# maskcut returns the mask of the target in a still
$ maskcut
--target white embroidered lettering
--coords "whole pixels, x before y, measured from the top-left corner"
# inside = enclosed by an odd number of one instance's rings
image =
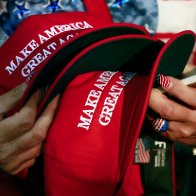
[[[46,59],[51,53],[51,52],[45,49],[43,49],[43,54]]]
[[[109,124],[111,120],[112,115],[117,103],[119,97],[123,89],[124,88],[118,88],[117,85],[115,85],[111,87],[109,94],[112,97],[106,97],[104,104],[104,106],[100,115],[99,121],[101,125],[105,126]]]
[[[85,106],[89,108],[90,109],[86,109],[82,111],[83,115],[80,116],[80,122],[78,123],[78,127],[84,128],[84,126],[87,131],[89,128],[89,124],[90,126],[93,116],[93,115],[97,106],[97,104],[101,95],[101,91],[91,90],[88,96],[87,100],[85,104]]]
[[[85,21],[80,21],[82,22],[78,22],[62,25],[57,25],[53,26],[49,29],[43,31],[43,33],[38,34],[39,43],[42,44],[50,39],[55,36],[63,32],[70,31],[74,31],[78,29],[84,30],[83,29],[93,28],[89,23]],[[10,76],[19,66],[35,49],[39,47],[39,45],[35,40],[31,40],[19,53],[19,55],[16,55],[14,59],[10,61],[9,65],[5,67],[5,71],[7,71]],[[61,37],[59,40],[59,42],[58,44],[62,44],[66,41],[72,38],[79,33],[74,33],[76,34],[71,34],[67,35],[65,40],[64,41]],[[47,49],[52,50],[56,50],[57,44],[55,43],[53,42],[52,44],[48,45]],[[45,49],[43,49],[42,53],[43,51],[44,58],[47,58],[51,53],[51,52]],[[35,58],[35,61],[40,60],[38,56],[36,60]],[[33,62],[33,58],[30,64],[35,64],[37,63],[31,63]],[[24,73],[24,70],[27,70],[26,66],[22,72]],[[27,74],[22,74],[25,75],[29,75]]]
[[[93,85],[95,86],[101,90],[103,90],[106,85],[107,85],[110,80],[114,75],[116,73],[118,72],[116,72],[106,71],[102,73],[96,83],[96,84]]]
[[[42,44],[50,38],[48,38],[40,34],[38,34],[39,39],[41,44]]]
[[[13,59],[10,63],[10,65],[5,67],[5,70],[8,71],[9,75],[10,75],[17,69],[18,65],[14,64]]]
[[[29,56],[39,45],[35,40],[31,40],[33,41],[29,42],[29,44],[22,50],[20,52],[24,57],[25,58]]]
[[[59,40],[60,45],[61,45],[66,42],[61,38]]]
[[[56,50],[56,48],[57,44],[54,42],[50,44],[46,47],[49,49],[53,48],[52,49],[52,50]]]

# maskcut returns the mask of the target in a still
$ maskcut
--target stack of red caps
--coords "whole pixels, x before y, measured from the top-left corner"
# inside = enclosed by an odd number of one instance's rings
[[[139,165],[135,165],[133,160],[136,141],[140,133],[146,111],[150,93],[153,85],[155,74],[160,73],[175,76],[179,75],[182,71],[190,55],[194,45],[195,37],[193,33],[189,31],[185,31],[178,34],[165,44],[146,35],[124,35],[107,38],[90,45],[76,55],[61,72],[51,85],[40,107],[42,110],[58,93],[62,93],[62,96],[57,114],[49,131],[45,146],[45,161],[44,167],[45,171],[46,195],[88,195],[113,195],[114,193],[121,195],[140,195],[144,194],[140,176],[140,172]],[[94,72],[95,67],[98,70],[110,70]],[[171,172],[171,179],[173,175]]]
[[[24,82],[28,82],[28,87],[19,105],[14,111],[18,110],[35,90],[42,87],[49,86],[46,94],[38,109],[39,115],[47,105],[60,92],[62,96],[56,116],[47,136],[45,147],[44,162],[46,189],[46,195],[111,195],[115,194],[128,195],[143,195],[143,188],[141,183],[139,166],[132,163],[136,140],[139,136],[145,115],[150,94],[156,73],[161,73],[167,75],[178,76],[182,71],[191,53],[195,40],[195,35],[190,31],[185,31],[176,35],[170,40],[166,44],[150,36],[144,28],[136,25],[124,24],[113,24],[104,1],[97,1],[97,7],[92,5],[92,1],[86,0],[86,7],[91,11],[83,13],[79,12],[71,13],[62,13],[51,15],[31,16],[24,21],[6,43],[0,49],[1,68],[0,89],[1,94]],[[101,17],[98,8],[104,10]]]

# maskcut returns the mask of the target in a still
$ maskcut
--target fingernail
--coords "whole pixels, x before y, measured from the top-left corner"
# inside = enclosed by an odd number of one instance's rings
[[[158,118],[154,120],[152,124],[153,129],[157,132],[158,132],[162,133],[167,131],[169,126],[168,120],[167,122],[166,120],[161,118]]]
[[[157,76],[157,80],[160,85],[164,88],[168,88],[171,84],[171,83],[170,79],[166,76],[162,75],[164,74],[160,74]]]

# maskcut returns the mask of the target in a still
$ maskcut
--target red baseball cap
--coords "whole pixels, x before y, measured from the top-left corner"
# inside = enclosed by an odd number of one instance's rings
[[[0,49],[0,71],[1,75],[0,82],[0,94],[1,94],[11,89],[17,85],[22,83],[29,79],[32,75],[46,58],[50,58],[50,55],[57,49],[59,45],[63,45],[64,42],[66,42],[79,33],[89,29],[102,26],[113,23],[112,18],[108,10],[107,6],[103,0],[97,0],[97,6],[92,7],[92,1],[88,0],[84,0],[85,12],[66,12],[50,14],[38,15],[32,15],[22,21],[15,31],[10,37],[3,45]]]
[[[34,15],[30,16],[20,23],[17,29],[4,44],[0,49],[1,68],[0,70],[2,74],[1,80],[3,81],[8,78],[14,78],[19,84],[25,81],[30,74],[39,64],[41,62],[51,54],[61,43],[65,42],[79,33],[86,30],[101,26],[105,24],[111,24],[111,21],[103,18],[101,16],[99,17],[92,13],[82,12],[73,12],[71,13],[60,13],[40,15]],[[42,53],[39,55],[34,51],[38,48],[42,49]],[[8,79],[8,86],[13,87],[13,83]],[[54,39],[59,35],[64,35],[58,39],[60,40]],[[47,47],[42,48],[43,43]],[[5,90],[2,86],[1,91]],[[0,84],[4,83],[0,81]],[[57,41],[54,43],[52,42]]]
[[[130,42],[129,46],[125,47],[126,52],[122,53],[124,46],[116,46],[116,50],[110,46],[108,51],[102,51],[102,47],[105,47],[103,43],[107,42],[112,45],[115,39],[121,38],[121,36],[107,38],[90,45],[82,50],[71,60],[66,65],[55,80],[50,83],[50,87],[47,92],[41,104],[40,105],[39,112],[44,109],[49,102],[59,93],[63,92],[63,91],[66,86],[73,78],[79,74],[91,71],[100,71],[104,70],[117,71],[129,71],[129,66],[126,66],[127,58],[132,60],[128,60],[132,70],[139,73],[145,73],[154,64],[156,60],[161,62],[157,69],[157,74],[162,74],[171,76],[176,77],[180,76],[189,58],[194,46],[195,40],[195,34],[191,31],[184,31],[179,33],[174,36],[165,44],[159,40],[149,36],[143,35],[122,35],[122,39],[128,37]],[[31,89],[35,89],[41,79],[42,74],[36,78],[38,79],[32,84]],[[96,59],[96,62],[92,57],[89,53],[93,53]],[[58,56],[58,59],[63,58],[63,53]],[[112,55],[111,53],[115,54],[112,59],[109,55]],[[89,65],[90,61],[93,66]],[[67,46],[63,49],[66,50]],[[104,58],[105,54],[107,56]],[[141,64],[143,66],[138,66]],[[97,57],[100,55],[100,58]]]
[[[136,25],[120,23],[116,24],[113,23],[108,19],[103,18],[91,13],[81,12],[70,13],[62,13],[30,16],[20,24],[19,28],[15,32],[0,49],[0,56],[1,62],[0,71],[1,75],[0,82],[0,94],[2,94],[22,83],[28,82],[28,87],[20,103],[15,110],[21,107],[28,93],[31,85],[40,73],[42,70],[42,80],[38,82],[38,87],[42,86],[43,81],[45,85],[49,80],[52,81],[70,59],[79,51],[92,43],[105,38],[123,34],[143,34],[149,37],[149,34],[143,27]],[[37,25],[41,21],[45,21],[45,25]]]
[[[123,34],[142,34],[149,35],[147,31],[143,28],[139,26],[135,25],[127,24],[114,24],[110,24],[101,26],[102,27],[95,27],[80,33],[80,34],[65,42],[60,43],[64,38],[68,32],[56,35],[52,38],[44,43],[33,51],[16,69],[14,68],[15,64],[10,63],[9,67],[5,62],[11,57],[8,55],[5,56],[6,52],[7,45],[11,44],[10,38],[6,43],[0,50],[0,56],[2,53],[2,63],[0,67],[0,72],[2,77],[0,79],[0,94],[5,92],[26,81],[28,81],[28,87],[23,98],[18,106],[19,107],[22,105],[25,98],[28,93],[32,83],[36,81],[39,81],[37,87],[41,87],[43,83],[36,79],[41,72],[42,77],[42,81],[45,85],[48,80],[52,81],[52,75],[54,79],[55,77],[64,67],[67,62],[82,49],[87,46],[97,41],[105,38]],[[48,48],[49,48],[54,51],[49,51]],[[12,58],[14,55],[11,53],[8,54],[12,54]],[[6,44],[9,42],[10,44]],[[58,57],[61,56],[61,58]]]
[[[177,58],[181,58],[183,63],[187,61],[194,43],[195,38],[192,32],[186,31],[177,35],[163,46],[159,41],[152,38],[140,35],[128,35],[118,36],[99,41],[86,48],[75,57],[71,61],[60,74],[50,87],[41,107],[42,107],[57,94],[63,92],[57,113],[48,134],[45,145],[44,158],[45,181],[46,195],[103,195],[112,195],[115,193],[123,195],[140,195],[144,194],[138,167],[133,162],[135,144],[141,129],[145,115],[151,90],[157,70],[168,71],[164,69],[165,64],[170,64],[170,69],[176,66],[179,60],[172,59],[174,54]],[[111,71],[100,71],[94,72],[94,66],[98,70],[107,69]],[[187,52],[183,52],[184,48],[179,48],[184,42]],[[83,73],[77,71],[80,69],[84,72],[93,70],[93,72]],[[181,67],[176,71],[171,74],[179,74]],[[179,57],[176,55],[176,51],[181,51]],[[135,180],[135,183],[130,183],[130,179]]]

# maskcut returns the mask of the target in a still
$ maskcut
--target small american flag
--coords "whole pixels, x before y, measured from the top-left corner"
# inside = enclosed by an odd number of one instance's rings
[[[170,83],[170,80],[165,76],[161,74],[159,74],[160,80],[161,87],[162,86],[167,88],[168,86],[169,88]]]
[[[149,163],[150,161],[150,150],[148,142],[149,143],[147,140],[147,138],[138,138],[137,143],[136,141],[135,154],[135,163]]]

